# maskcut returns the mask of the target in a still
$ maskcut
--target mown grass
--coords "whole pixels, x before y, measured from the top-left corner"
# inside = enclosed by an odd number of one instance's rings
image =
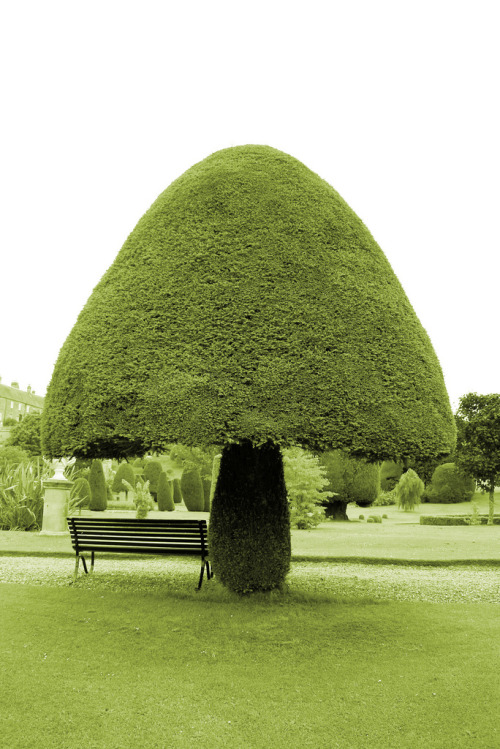
[[[497,606],[488,604],[348,603],[293,600],[279,595],[239,599],[225,593],[216,601],[109,592],[2,584],[0,590],[3,603],[0,615],[0,702],[2,706],[1,745],[13,749],[24,747],[176,748],[261,747],[361,748],[368,747],[497,747],[500,743],[497,706],[500,695],[500,625]]]

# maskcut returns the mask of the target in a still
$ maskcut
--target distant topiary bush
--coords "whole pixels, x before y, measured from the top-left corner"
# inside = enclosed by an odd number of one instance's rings
[[[430,485],[426,488],[425,495],[428,502],[437,503],[457,503],[469,501],[471,500],[475,490],[475,483],[474,479],[463,474],[458,468],[455,463],[445,463],[438,466],[434,471]]]
[[[198,468],[194,467],[187,467],[184,470],[180,480],[180,486],[185,505],[188,511],[198,512],[203,511],[205,503],[202,480]]]
[[[150,459],[145,462],[143,473],[143,478],[144,482],[149,482],[149,491],[155,501],[157,496],[158,481],[160,474],[163,470],[160,461],[154,459]]]
[[[93,511],[104,511],[107,507],[107,488],[102,463],[100,460],[93,460],[90,471],[88,481],[89,481],[91,497],[90,498],[89,509]]]
[[[123,482],[124,479],[131,487],[135,487],[136,479],[136,475],[132,465],[127,462],[124,462],[118,465],[116,473],[114,477],[111,489],[114,493],[126,492],[126,498],[128,498],[128,488]]]
[[[172,483],[168,479],[166,473],[162,471],[159,477],[158,482],[157,499],[159,511],[173,511],[175,508],[173,497]]]
[[[211,495],[211,479],[206,478],[202,480],[203,485],[204,499],[204,512],[210,512],[210,507],[211,503],[210,499]]]
[[[69,511],[73,512],[89,506],[91,493],[90,492],[90,485],[87,479],[82,477],[79,477],[75,479],[70,491],[69,504]]]
[[[369,518],[370,519],[374,522],[377,523],[382,523],[382,518],[378,515],[370,515]]]
[[[175,504],[180,504],[183,500],[181,488],[180,484],[180,480],[176,478],[176,479],[173,480],[173,499]]]

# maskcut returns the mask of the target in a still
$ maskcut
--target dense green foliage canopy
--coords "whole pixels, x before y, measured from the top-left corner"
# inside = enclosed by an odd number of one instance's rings
[[[41,455],[41,442],[40,438],[41,422],[41,413],[33,413],[31,414],[26,414],[23,419],[15,424],[6,443],[9,446],[19,447],[31,456],[36,456]]]
[[[371,460],[448,453],[454,444],[455,429],[440,366],[430,342],[387,259],[363,223],[331,186],[293,157],[270,147],[249,145],[218,151],[184,173],[160,195],[131,233],[111,267],[94,290],[59,354],[45,402],[42,433],[44,454],[113,457],[165,449],[168,443],[219,445],[248,440],[254,444],[297,445],[321,451],[340,447]]]

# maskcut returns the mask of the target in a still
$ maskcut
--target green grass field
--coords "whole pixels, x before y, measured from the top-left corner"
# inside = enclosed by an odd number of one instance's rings
[[[313,749],[381,747],[497,747],[500,743],[498,718],[500,621],[497,606],[489,604],[358,603],[280,602],[272,597],[212,602],[122,593],[99,594],[79,588],[60,589],[3,584],[0,588],[3,604],[1,615],[0,700],[2,707],[1,745],[10,749],[29,747],[91,748],[158,747],[214,749],[220,747],[309,747]]]
[[[494,749],[500,745],[500,622],[498,603],[442,602],[440,587],[434,602],[377,599],[377,590],[355,577],[344,584],[343,594],[335,596],[335,584],[316,594],[304,563],[296,562],[297,573],[288,593],[240,598],[211,583],[195,594],[196,563],[185,561],[186,571],[171,573],[167,564],[157,581],[148,574],[121,557],[117,573],[103,561],[96,569],[95,580],[83,578],[76,586],[68,586],[73,566],[69,559],[59,559],[63,577],[50,586],[47,559],[32,559],[38,564],[37,584],[0,583],[0,748],[13,749],[56,747],[173,749],[264,748],[350,749],[408,747],[439,749],[470,747]],[[419,526],[419,513],[464,512],[464,505],[424,505],[415,513],[403,513],[393,507],[349,509],[351,523],[325,523],[313,531],[292,531],[294,559],[362,558],[444,562],[470,559],[500,561],[500,527]],[[69,538],[3,531],[0,535],[0,578],[3,552],[71,553]],[[357,522],[358,514],[387,513],[382,525]],[[130,579],[143,574],[145,587],[130,588]],[[109,575],[114,575],[113,587],[105,587]],[[402,569],[394,565],[394,575],[400,579]],[[479,582],[469,570],[473,586]],[[480,505],[488,500],[477,495]]]

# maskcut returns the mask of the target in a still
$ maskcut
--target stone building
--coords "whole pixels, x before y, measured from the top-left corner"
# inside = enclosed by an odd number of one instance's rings
[[[10,386],[2,384],[0,376],[0,428],[8,418],[18,421],[25,415],[31,413],[41,413],[44,403],[44,397],[37,395],[30,385],[26,391],[20,389],[18,382],[12,382]]]

